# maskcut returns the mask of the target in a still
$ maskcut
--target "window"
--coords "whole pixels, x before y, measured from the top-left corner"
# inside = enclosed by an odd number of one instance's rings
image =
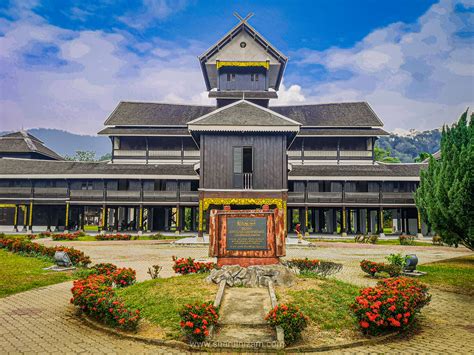
[[[253,151],[252,147],[233,147],[233,168],[234,182],[233,184],[234,188],[251,188],[251,175],[253,171]]]
[[[124,191],[129,190],[130,184],[129,180],[119,180],[118,183],[118,190],[120,191]]]
[[[235,74],[233,73],[228,73],[227,75],[227,79],[228,83],[230,81],[235,81]]]
[[[259,74],[251,74],[251,81],[259,81]]]
[[[81,190],[91,190],[93,189],[92,182],[90,181],[83,181],[81,185]]]

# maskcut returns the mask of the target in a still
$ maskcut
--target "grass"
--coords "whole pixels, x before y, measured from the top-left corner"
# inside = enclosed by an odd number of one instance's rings
[[[22,256],[4,250],[0,250],[0,298],[5,297],[20,292],[26,291],[34,288],[41,287],[66,281],[71,279],[71,272],[55,272],[42,270],[43,268],[51,266],[53,262],[33,257]]]
[[[474,255],[470,255],[468,256],[453,258],[417,266],[417,269],[428,273],[428,274],[420,278],[421,281],[441,290],[474,296]]]
[[[194,274],[146,281],[117,291],[118,295],[124,299],[126,303],[132,307],[141,309],[141,313],[142,317],[152,324],[162,329],[166,338],[177,339],[181,336],[179,323],[180,321],[179,312],[184,305],[189,303],[200,302],[213,301],[217,290],[217,286],[213,284],[208,284],[203,280],[208,274]]]
[[[302,312],[310,318],[313,323],[323,330],[338,331],[342,331],[355,328],[356,323],[350,311],[349,306],[358,294],[359,287],[334,279],[330,279],[320,278],[316,276],[312,277],[306,275],[303,277],[299,277],[297,285],[291,288],[278,288],[278,297],[280,302],[291,302],[300,308]]]

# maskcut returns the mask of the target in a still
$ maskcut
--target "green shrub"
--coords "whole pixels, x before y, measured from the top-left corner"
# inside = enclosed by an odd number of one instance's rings
[[[206,303],[186,304],[180,312],[180,319],[181,317],[180,325],[188,340],[193,341],[202,342],[209,334],[209,327],[212,325],[216,325],[218,320],[218,311],[211,302]]]

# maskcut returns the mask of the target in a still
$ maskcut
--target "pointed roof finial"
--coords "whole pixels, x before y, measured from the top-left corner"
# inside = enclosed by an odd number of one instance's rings
[[[244,18],[239,14],[236,12],[233,13],[233,14],[239,21],[243,23],[247,22],[250,18],[254,16],[254,13],[250,13]]]

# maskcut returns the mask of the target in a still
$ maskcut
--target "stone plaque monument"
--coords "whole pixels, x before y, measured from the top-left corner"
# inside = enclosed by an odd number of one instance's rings
[[[266,206],[258,210],[231,210],[227,206],[222,210],[213,210],[210,212],[209,237],[210,243],[209,255],[216,257],[218,266],[229,265],[239,265],[245,267],[252,265],[267,265],[279,263],[279,258],[285,255],[285,244],[284,221],[283,211],[278,209],[271,210]]]

